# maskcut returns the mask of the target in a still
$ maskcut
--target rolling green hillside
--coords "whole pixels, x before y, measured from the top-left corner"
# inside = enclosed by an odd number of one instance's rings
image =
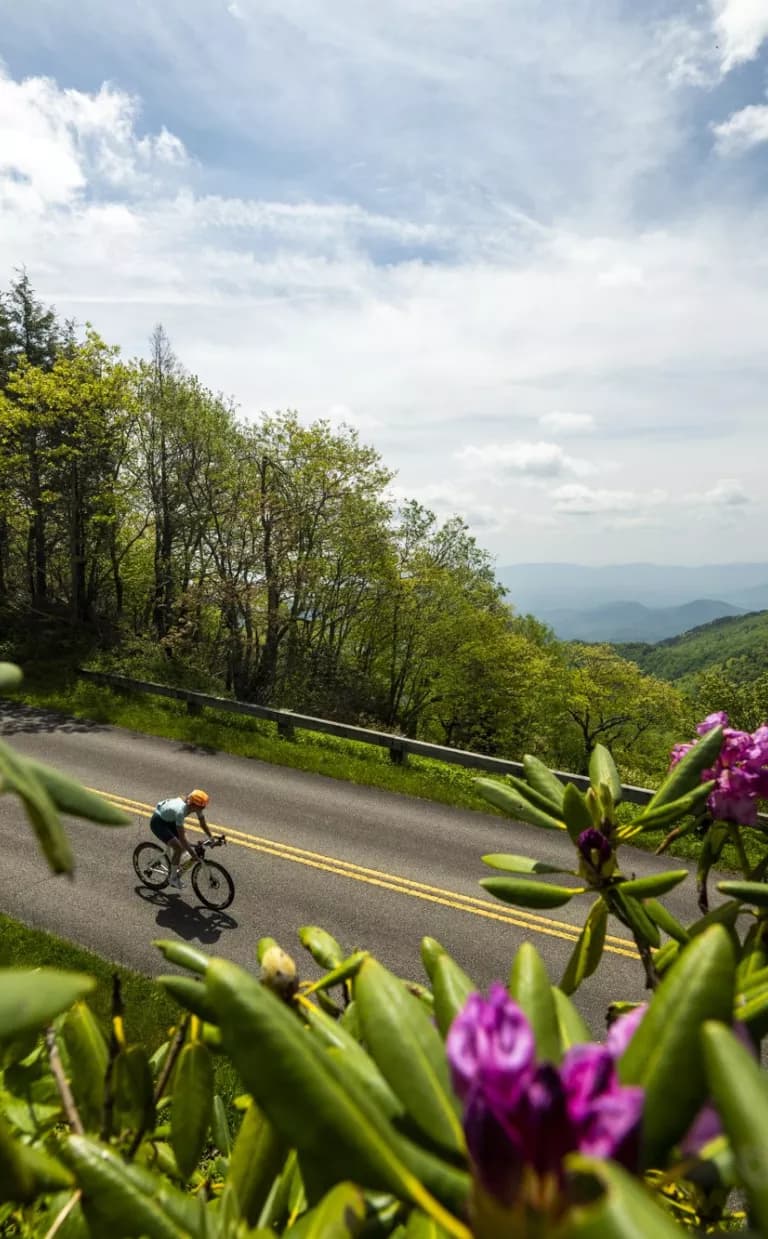
[[[654,644],[642,643],[627,643],[614,646],[620,655],[638,664],[642,670],[663,679],[674,681],[682,680],[714,667],[724,668],[734,680],[768,671],[768,610],[763,610],[740,616],[721,618],[677,636]]]

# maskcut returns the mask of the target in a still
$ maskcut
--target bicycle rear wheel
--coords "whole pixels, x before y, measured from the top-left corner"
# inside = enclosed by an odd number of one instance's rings
[[[235,892],[234,885],[231,877],[224,867],[215,862],[206,860],[198,863],[193,867],[191,874],[191,883],[196,895],[206,907],[217,910],[222,910],[228,907],[233,901]]]
[[[136,847],[133,854],[133,864],[135,872],[142,884],[154,890],[160,890],[167,886],[170,875],[169,863],[164,849],[159,845],[149,842],[143,842]]]

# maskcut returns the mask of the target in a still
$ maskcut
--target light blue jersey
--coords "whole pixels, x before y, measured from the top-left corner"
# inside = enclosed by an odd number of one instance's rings
[[[162,800],[157,804],[155,812],[163,821],[172,822],[178,827],[182,827],[186,818],[190,812],[184,799],[179,797]]]

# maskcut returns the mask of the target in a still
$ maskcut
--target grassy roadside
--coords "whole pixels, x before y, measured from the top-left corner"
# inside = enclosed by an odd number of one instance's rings
[[[209,748],[342,780],[498,816],[502,814],[479,796],[473,784],[478,772],[411,755],[406,765],[395,767],[384,749],[297,729],[293,741],[278,737],[273,723],[236,715],[222,715],[205,707],[199,716],[190,716],[182,703],[120,693],[80,681],[72,674],[62,674],[61,664],[31,668],[21,689],[10,695],[14,700],[33,706],[57,710],[68,715]],[[678,840],[669,850],[668,856],[692,860],[699,858],[700,841],[692,836]],[[665,831],[649,832],[632,841],[634,846],[653,852],[664,838]],[[747,853],[753,864],[764,854],[761,839],[746,835]],[[718,868],[735,871],[737,860],[733,846],[727,843]],[[629,820],[630,806],[620,807],[621,820]]]

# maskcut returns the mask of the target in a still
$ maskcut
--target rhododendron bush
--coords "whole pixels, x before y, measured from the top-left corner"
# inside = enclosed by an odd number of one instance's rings
[[[768,1083],[760,1065],[761,1040],[768,1030],[768,895],[761,866],[719,886],[717,906],[683,925],[664,905],[664,894],[689,878],[685,868],[637,878],[625,874],[626,843],[648,829],[704,833],[703,851],[712,830],[763,830],[757,808],[765,789],[766,728],[746,736],[715,716],[702,723],[698,740],[675,751],[667,777],[649,803],[628,816],[619,811],[622,785],[607,749],[594,750],[587,791],[566,783],[531,757],[522,780],[478,780],[479,791],[518,819],[571,837],[571,867],[500,853],[483,858],[496,872],[483,885],[500,899],[527,907],[558,907],[574,899],[584,901],[584,927],[562,976],[551,978],[533,945],[524,942],[510,959],[509,974],[483,991],[434,937],[421,943],[424,976],[400,979],[368,950],[350,951],[316,925],[298,930],[316,979],[303,981],[297,961],[274,939],[260,939],[251,971],[175,940],[156,944],[172,969],[157,982],[178,1006],[178,1018],[162,1046],[130,1043],[117,987],[111,1028],[102,1029],[89,1009],[90,977],[52,970],[0,969],[0,1235],[233,1239],[267,1235],[542,1239],[627,1239],[725,1231],[741,1225],[768,1236]],[[22,797],[52,867],[67,868],[59,809],[100,818],[97,800],[62,776],[0,750],[1,787]],[[648,1000],[638,1005],[617,992],[606,1029],[588,1029],[572,996],[601,963],[606,926],[613,917],[634,941]],[[216,1093],[214,1061],[227,1057],[242,1084],[235,1123]]]

